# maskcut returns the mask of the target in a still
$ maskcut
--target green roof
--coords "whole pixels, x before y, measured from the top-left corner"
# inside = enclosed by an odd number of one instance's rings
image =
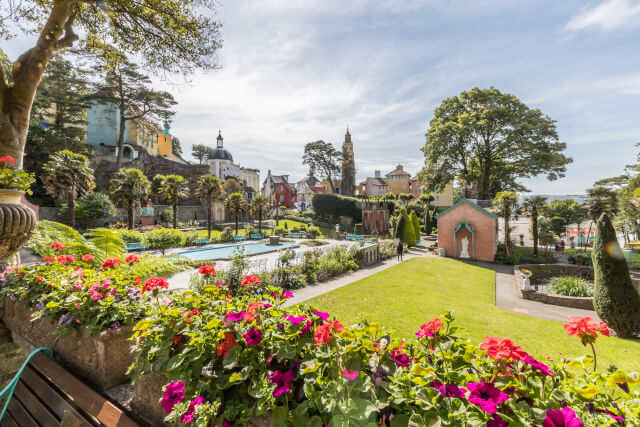
[[[466,199],[462,199],[450,207],[440,213],[435,217],[438,218],[443,215],[452,210],[461,204],[465,203],[466,204],[493,218],[496,221],[498,217],[485,209],[474,203]]]

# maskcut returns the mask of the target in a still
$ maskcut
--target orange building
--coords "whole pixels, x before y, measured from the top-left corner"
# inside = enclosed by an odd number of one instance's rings
[[[410,179],[410,174],[404,170],[403,165],[398,165],[395,170],[387,174],[386,175],[387,193],[391,192],[392,194],[410,193],[410,187],[409,183]]]

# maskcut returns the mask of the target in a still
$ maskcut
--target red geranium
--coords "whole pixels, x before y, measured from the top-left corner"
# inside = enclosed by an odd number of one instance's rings
[[[37,276],[36,279],[36,283],[38,283],[43,280],[46,279],[42,276]]]
[[[430,337],[436,334],[439,330],[443,328],[442,322],[440,318],[435,318],[420,326],[422,327],[420,329],[417,333],[416,331],[416,336],[421,337]]]
[[[67,246],[57,241],[54,241],[50,246],[50,248],[58,250],[64,250],[66,247]]]
[[[237,343],[234,334],[230,332],[225,333],[224,341],[217,345],[217,355],[224,359],[228,353]]]
[[[141,261],[137,255],[130,255],[126,257],[125,262],[129,264],[138,263]]]
[[[165,278],[151,277],[146,280],[146,281],[142,290],[143,293],[147,291],[153,290],[157,288],[163,288],[168,289],[169,285],[167,279]]]
[[[0,162],[7,162],[15,164],[15,159],[10,156],[3,156],[5,157],[0,157]]]
[[[70,255],[61,255],[57,257],[57,262],[61,264],[73,263],[76,260],[75,257],[74,257]]]
[[[94,256],[90,254],[86,254],[82,256],[82,260],[88,262],[95,260],[95,256]]]
[[[331,332],[332,324],[328,323],[317,327],[314,335],[314,339],[318,345],[320,345],[328,342],[332,336]]]
[[[105,269],[112,267],[116,265],[120,265],[121,263],[120,259],[118,258],[107,258],[102,265],[102,268]]]
[[[520,347],[516,345],[509,339],[504,339],[488,336],[490,337],[485,337],[480,345],[480,348],[486,350],[489,356],[494,359],[512,359],[516,361],[522,361],[528,354]]]
[[[46,256],[41,259],[41,262],[46,263],[51,262],[55,262],[55,260],[54,258],[50,256]]]
[[[603,335],[609,336],[609,328],[605,322],[598,323],[593,319],[589,317],[580,317],[574,316],[569,319],[569,322],[564,325],[564,327],[569,336],[578,336],[581,340],[582,344],[585,345],[593,343],[598,337],[597,332],[599,332]]]
[[[254,275],[246,275],[242,280],[240,285],[241,287],[255,285],[260,285],[261,283],[261,279]]]
[[[216,273],[215,269],[213,265],[201,265],[199,268],[199,274],[206,275],[215,275]]]

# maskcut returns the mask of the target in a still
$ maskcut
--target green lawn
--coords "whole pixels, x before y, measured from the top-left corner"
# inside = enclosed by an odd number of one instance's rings
[[[285,227],[290,230],[298,228],[302,226],[307,226],[304,223],[292,220],[284,220],[280,219],[278,227]],[[326,233],[331,233],[331,230],[324,227],[320,227],[321,233],[320,238],[333,235]],[[197,232],[199,237],[203,238],[207,237],[207,229],[203,230],[198,230]],[[216,230],[212,230],[212,237],[218,238],[221,232],[222,231]],[[243,228],[239,228],[238,231],[240,234],[244,234],[246,230]],[[265,224],[263,222],[263,230],[271,230],[271,228],[265,227]],[[230,227],[234,230],[234,226]]]
[[[630,269],[636,269],[634,270],[640,269],[640,254],[634,251],[629,260],[628,263]],[[582,249],[578,248],[571,249],[571,248],[564,249],[567,256],[574,255],[583,254],[585,253]],[[586,254],[590,259],[592,250],[591,248],[586,249]]]
[[[456,320],[454,324],[463,329],[458,335],[472,339],[477,345],[486,336],[497,336],[511,339],[535,357],[542,359],[546,356],[572,358],[587,354],[591,351],[581,345],[577,337],[568,337],[561,322],[539,319],[501,310],[494,305],[495,290],[494,271],[452,260],[431,258],[415,258],[369,277],[310,300],[310,304],[316,305],[322,310],[335,315],[346,325],[354,324],[363,319],[379,322],[403,337],[412,337],[421,324],[447,310],[453,310]],[[612,364],[629,371],[640,371],[640,342],[604,337],[599,339],[596,345],[599,369],[604,369]]]

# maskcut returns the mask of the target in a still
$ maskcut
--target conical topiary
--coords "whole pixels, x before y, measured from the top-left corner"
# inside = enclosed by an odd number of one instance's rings
[[[419,240],[421,235],[420,230],[420,222],[418,216],[413,209],[410,215],[410,218],[412,222],[414,234],[414,244]]]
[[[594,271],[594,307],[599,317],[603,320],[621,337],[632,337],[640,332],[640,297],[635,289],[631,280],[627,265],[617,240],[616,235],[609,216],[605,213],[600,218],[597,225],[592,256]]]
[[[395,237],[401,240],[402,241],[404,241],[404,237],[406,226],[406,220],[405,216],[401,213],[400,213],[397,218],[397,224],[395,230]]]
[[[404,209],[403,215],[405,222],[405,228],[404,232],[403,241],[405,243],[409,246],[415,246],[415,233],[413,228],[413,223],[408,213]]]
[[[424,222],[424,227],[426,235],[431,234],[431,227],[432,229],[431,222],[431,216],[429,207],[425,207]]]

